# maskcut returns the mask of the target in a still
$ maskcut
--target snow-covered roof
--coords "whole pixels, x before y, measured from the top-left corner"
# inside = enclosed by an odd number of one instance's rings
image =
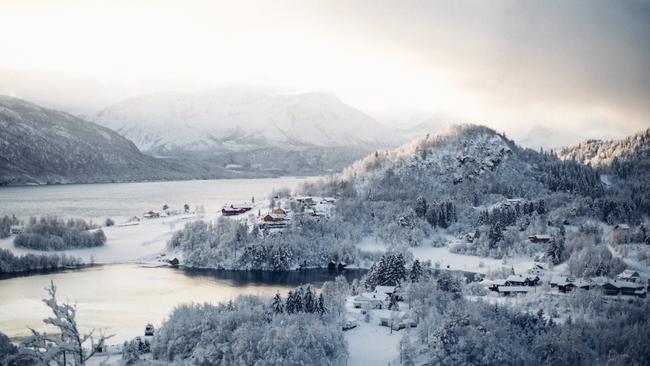
[[[541,234],[534,234],[536,235],[531,235],[530,238],[542,239],[549,239],[550,241],[551,237],[549,235]]]
[[[626,269],[617,276],[617,278],[632,278],[639,277],[639,273],[635,271],[628,269]]]
[[[383,299],[384,298],[377,297],[377,294],[369,292],[365,292],[361,294],[360,294],[353,298],[353,301],[357,302],[372,301],[382,301]]]
[[[522,292],[522,293],[526,292],[530,292],[530,291],[535,289],[535,287],[533,286],[501,286],[499,287],[498,288],[498,292]]]
[[[387,294],[393,294],[391,293],[395,292],[395,286],[377,286],[375,287],[375,291],[376,293]]]
[[[515,275],[511,275],[507,277],[506,281],[515,282],[523,282],[527,280],[533,280],[536,278],[532,276]]]

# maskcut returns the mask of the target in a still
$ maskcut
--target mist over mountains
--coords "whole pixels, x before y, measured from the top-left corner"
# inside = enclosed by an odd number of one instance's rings
[[[0,97],[1,151],[0,184],[92,183],[153,180],[258,177],[290,175],[320,175],[341,171],[356,161],[374,153],[437,132],[445,122],[431,117],[413,127],[398,130],[382,125],[371,117],[347,105],[334,96],[322,93],[272,94],[244,88],[224,88],[195,93],[157,93],[129,99],[110,106],[87,118],[96,122],[91,122],[64,112],[49,109],[12,97]],[[592,140],[577,145],[555,150],[559,158],[592,165],[613,164],[615,169],[633,169],[636,160],[647,161],[648,143],[647,131],[619,141],[615,140],[603,142]],[[453,140],[457,148],[468,147],[463,135]],[[471,166],[477,157],[470,152],[462,166]],[[412,143],[401,147],[398,152],[412,147]],[[429,175],[434,165],[422,171]],[[450,179],[465,179],[449,175]],[[444,170],[434,174],[445,175]]]

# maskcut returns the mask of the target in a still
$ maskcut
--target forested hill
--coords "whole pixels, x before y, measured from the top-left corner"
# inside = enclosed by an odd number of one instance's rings
[[[177,179],[184,179],[201,177],[203,173],[200,169],[190,170],[178,162],[172,162],[159,159],[142,154],[133,143],[110,129],[83,120],[66,113],[41,107],[16,98],[0,96],[0,185],[17,184],[72,183],[83,183]]]
[[[645,130],[631,135],[619,140],[611,140],[607,141],[599,140],[588,140],[572,146],[560,148],[554,151],[559,158],[565,160],[573,160],[583,164],[587,164],[599,168],[605,172],[609,172],[624,177],[631,175],[646,174],[650,171],[650,128]]]
[[[514,229],[512,236],[551,232],[567,222],[578,225],[594,219],[611,224],[625,222],[637,225],[650,210],[650,192],[633,179],[621,179],[622,184],[615,186],[604,185],[600,172],[591,167],[572,160],[562,160],[550,152],[542,152],[521,148],[504,136],[486,127],[473,125],[458,125],[414,141],[394,150],[378,151],[355,163],[338,175],[303,187],[304,194],[338,196],[337,213],[344,221],[362,228],[368,234],[376,234],[391,242],[404,242],[417,246],[441,228],[447,232],[462,235],[480,230],[490,237],[484,248],[474,244],[473,253],[498,257],[513,250],[511,246],[501,244],[501,231],[506,227]],[[550,223],[555,229],[546,228]]]
[[[549,154],[521,148],[504,136],[487,127],[474,125],[456,125],[432,135],[428,135],[394,150],[378,151],[355,163],[337,177],[330,193],[367,197],[373,200],[383,200],[414,199],[419,196],[449,198],[477,206],[495,198],[534,198],[550,191],[559,191],[594,196],[601,195],[602,186],[597,173],[590,168],[574,162],[564,162]]]

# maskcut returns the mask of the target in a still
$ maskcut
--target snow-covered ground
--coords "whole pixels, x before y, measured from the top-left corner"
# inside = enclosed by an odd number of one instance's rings
[[[379,317],[377,311],[369,309],[370,319],[368,323],[364,322],[360,309],[355,309],[352,303],[352,299],[348,298],[346,304],[346,308],[348,312],[348,318],[357,319],[359,326],[344,332],[346,339],[348,342],[350,356],[348,360],[348,365],[368,366],[383,365],[399,365],[399,342],[402,335],[406,330],[395,331],[391,332],[390,328],[379,325]]]
[[[202,218],[210,218],[203,215],[186,214],[171,217],[142,220],[138,225],[102,227],[107,238],[106,244],[102,247],[69,250],[53,252],[46,252],[15,247],[13,243],[14,236],[0,240],[0,248],[9,249],[16,255],[33,254],[63,254],[80,258],[87,263],[94,262],[100,264],[109,264],[151,260],[165,249],[167,242],[175,231],[182,229],[185,223]]]
[[[464,255],[451,252],[449,246],[441,247],[424,246],[410,248],[409,250],[413,253],[414,257],[422,261],[430,260],[432,264],[440,263],[440,268],[480,273],[485,274],[491,271],[500,269],[503,267],[510,268],[514,268],[516,273],[522,273],[529,269],[535,262],[529,258],[515,258],[503,260],[499,259],[481,257],[472,255]],[[357,244],[358,249],[369,251],[384,251],[388,248],[388,244],[384,243],[379,239],[367,237]]]

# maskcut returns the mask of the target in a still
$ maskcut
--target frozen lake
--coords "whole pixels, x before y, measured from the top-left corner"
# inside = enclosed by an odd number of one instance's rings
[[[106,329],[108,334],[116,334],[109,342],[114,344],[143,334],[144,327],[148,322],[158,326],[178,303],[200,302],[220,303],[245,294],[271,296],[278,290],[285,296],[288,289],[307,283],[319,288],[325,281],[334,279],[337,274],[326,269],[282,272],[245,271],[197,271],[162,267],[150,268],[133,264],[108,265],[48,274],[39,274],[0,280],[0,331],[11,337],[23,337],[29,334],[28,326],[40,330],[45,329],[41,320],[50,315],[49,310],[41,301],[46,295],[44,289],[52,279],[58,288],[58,298],[78,303],[78,319],[84,329],[99,328]],[[362,277],[365,271],[350,269],[339,272],[350,280]]]
[[[192,209],[201,205],[209,212],[220,210],[223,205],[229,202],[250,201],[252,197],[260,199],[267,198],[273,190],[285,187],[292,189],[309,178],[282,177],[280,178],[252,179],[232,179],[187,181],[97,184],[84,184],[16,187],[0,187],[0,215],[13,214],[21,218],[36,216],[53,215],[91,219],[101,221],[109,217],[119,220],[138,215],[149,210],[160,210],[165,203],[173,209],[181,209],[186,202]]]

